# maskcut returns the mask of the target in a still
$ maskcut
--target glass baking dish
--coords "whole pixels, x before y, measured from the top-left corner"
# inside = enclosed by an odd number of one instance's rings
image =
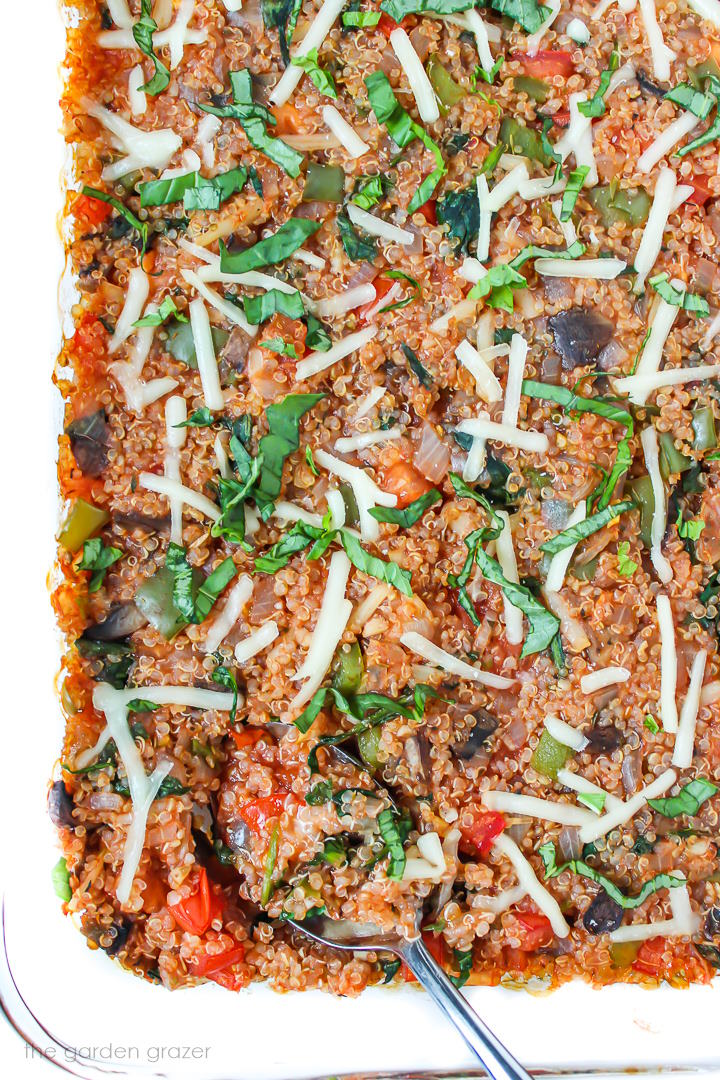
[[[26,1042],[26,1059],[43,1056],[73,1075],[255,1080],[302,1080],[313,1077],[466,1077],[483,1075],[457,1033],[417,988],[371,989],[355,1000],[314,993],[278,995],[261,985],[233,995],[211,984],[172,994],[118,969],[103,953],[90,951],[53,894],[48,875],[57,857],[54,832],[45,813],[47,783],[61,742],[62,726],[53,679],[58,667],[58,645],[44,577],[52,562],[57,509],[54,457],[62,413],[49,378],[59,343],[59,322],[53,294],[62,271],[62,253],[54,235],[54,219],[61,202],[58,181],[64,147],[57,133],[59,84],[56,70],[65,46],[61,16],[44,20],[43,33],[33,37],[32,79],[28,80],[24,50],[5,50],[9,73],[27,97],[21,110],[9,110],[10,140],[23,147],[23,201],[34,208],[30,239],[24,214],[7,213],[8,250],[18,253],[18,281],[31,271],[34,288],[18,290],[20,323],[33,325],[32,363],[14,370],[37,419],[29,439],[27,409],[4,409],[4,437],[24,454],[22,475],[7,477],[16,513],[24,520],[20,553],[16,534],[4,565],[12,568],[20,555],[23,574],[8,574],[3,593],[18,614],[13,653],[6,652],[2,710],[6,721],[3,866],[5,889],[0,956],[0,995],[5,1015]],[[550,994],[470,987],[469,999],[522,1063],[547,1075],[602,1076],[628,1072],[719,1075],[720,1044],[714,1022],[720,1013],[720,979],[713,986],[649,991],[626,985],[597,990],[576,982]],[[22,41],[27,32],[25,5],[7,5],[10,28],[5,41]],[[33,115],[33,139],[23,138],[25,117]],[[15,757],[19,746],[24,747],[21,768]]]

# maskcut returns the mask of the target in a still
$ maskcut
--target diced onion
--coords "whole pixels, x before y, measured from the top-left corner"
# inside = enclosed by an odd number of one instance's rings
[[[514,684],[514,680],[499,676],[471,665],[453,656],[437,646],[420,634],[414,631],[408,631],[401,636],[400,643],[430,663],[435,664],[447,672],[469,680],[499,689],[506,689]]]
[[[440,113],[433,88],[421,62],[406,32],[402,27],[398,26],[390,33],[389,42],[406,75],[422,121],[427,124],[433,123],[439,119]]]
[[[548,593],[559,592],[563,585],[565,576],[577,544],[576,543],[562,549],[552,556],[546,580],[545,589]],[[586,505],[584,499],[577,506],[568,520],[566,527],[568,530],[586,519]]]
[[[682,706],[678,723],[678,728],[673,752],[672,763],[676,768],[689,768],[692,762],[696,725],[707,658],[707,650],[701,648],[696,654],[693,661],[688,689]]]
[[[677,774],[674,769],[667,769],[657,777],[652,782],[618,806],[612,808],[586,826],[581,827],[580,838],[583,843],[590,843],[598,839],[614,829],[630,821],[646,804],[649,799],[656,798],[664,794],[676,782]]]
[[[365,347],[376,335],[378,331],[377,325],[372,325],[351,334],[337,342],[327,352],[313,352],[297,363],[296,370],[296,379],[300,382],[321,372],[352,353]]]
[[[678,731],[678,715],[676,702],[677,664],[675,637],[675,629],[670,601],[667,595],[660,593],[656,598],[658,624],[661,640],[661,685],[660,708],[663,731],[674,733]]]
[[[609,666],[583,676],[580,681],[580,686],[583,693],[588,695],[596,692],[609,686],[624,683],[630,678],[630,674],[629,670],[623,667],[615,666]]]
[[[588,27],[581,19],[575,17],[571,19],[566,28],[567,35],[578,44],[583,45],[587,44],[590,39],[590,33]]]
[[[253,580],[246,574],[242,574],[232,588],[222,609],[213,621],[206,635],[203,648],[206,653],[211,654],[217,650],[235,625],[244,607],[252,595],[253,589]]]
[[[235,661],[240,664],[245,663],[270,645],[279,635],[279,630],[277,625],[273,620],[269,620],[261,627],[253,631],[235,646]]]
[[[107,5],[108,11],[113,21],[118,28],[123,29],[131,29],[135,21],[134,17],[130,11],[128,4],[128,0],[107,0]]]
[[[531,865],[525,857],[518,846],[504,831],[493,841],[493,848],[510,860],[516,872],[519,884],[527,893],[541,911],[550,921],[554,933],[561,938],[569,937],[570,929],[563,916],[558,903],[546,888],[540,883],[533,870]]]
[[[667,517],[665,488],[660,470],[657,434],[651,423],[641,433],[641,441],[646,465],[651,481],[654,505],[651,528],[651,560],[662,583],[667,584],[673,577],[672,566],[662,553],[661,546],[665,533]]]

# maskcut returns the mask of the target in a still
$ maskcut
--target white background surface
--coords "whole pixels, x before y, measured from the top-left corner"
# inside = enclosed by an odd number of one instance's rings
[[[353,1002],[315,995],[277,997],[264,990],[235,996],[211,987],[171,995],[117,971],[106,958],[89,952],[68,921],[62,919],[48,880],[56,856],[44,812],[45,787],[59,743],[58,713],[52,688],[56,657],[45,579],[51,563],[56,511],[53,474],[54,436],[49,380],[59,341],[56,295],[62,263],[56,228],[63,149],[59,136],[57,64],[62,51],[62,33],[52,0],[4,0],[0,84],[3,105],[1,190],[2,250],[0,269],[2,404],[0,415],[2,515],[0,534],[0,662],[2,666],[2,752],[2,876],[10,895],[11,948],[24,992],[54,1032],[72,1043],[213,1044],[208,1065],[184,1070],[185,1075],[277,1080],[362,1069],[449,1068],[471,1064],[460,1040],[418,992],[377,992]],[[720,990],[648,993],[620,987],[600,994],[578,985],[547,998],[482,990],[472,999],[523,1060],[548,1065],[692,1064],[720,1060],[716,1023]],[[0,1021],[0,1057],[8,1077],[60,1076],[54,1068],[27,1060],[21,1041]]]

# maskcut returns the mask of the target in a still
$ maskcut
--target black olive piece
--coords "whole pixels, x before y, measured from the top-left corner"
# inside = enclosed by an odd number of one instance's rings
[[[102,473],[107,464],[108,427],[104,411],[101,409],[94,413],[80,418],[70,423],[65,431],[69,437],[73,454],[81,471],[88,476],[97,476]]]
[[[653,96],[661,99],[664,98],[666,91],[652,81],[644,70],[640,69],[636,74],[637,81],[642,91],[647,95]]]
[[[62,781],[55,781],[52,786],[48,798],[48,813],[53,824],[58,828],[71,828],[74,824],[72,813],[73,807],[73,800],[66,790],[65,785]]]
[[[117,641],[124,638],[146,625],[148,621],[132,601],[113,606],[107,617],[101,622],[87,628],[82,636],[92,641],[103,642]]]
[[[117,954],[126,944],[132,925],[130,921],[124,919],[121,923],[115,923],[106,933],[114,933],[114,937],[112,943],[105,947],[104,951],[110,956]]]
[[[622,739],[621,732],[612,724],[608,724],[603,726],[594,726],[590,731],[586,733],[588,740],[587,750],[591,753],[598,754],[605,753],[603,754],[611,753],[621,745]]]
[[[553,335],[555,351],[560,355],[564,370],[571,370],[579,366],[584,366],[597,357],[613,336],[614,326],[612,322],[596,312],[580,307],[566,310],[550,318],[548,324]]]
[[[149,532],[160,532],[169,530],[171,521],[169,514],[156,517],[139,513],[130,512],[132,513],[117,513],[113,514],[113,522],[118,525],[129,530],[136,528],[144,529]]]
[[[594,899],[585,913],[583,920],[584,927],[590,934],[599,934],[616,930],[621,924],[623,916],[623,908],[605,891],[601,890]]]
[[[496,718],[486,710],[479,709],[474,713],[475,723],[464,742],[453,745],[453,752],[456,757],[462,760],[470,760],[492,734],[497,730],[498,722]]]
[[[720,935],[720,906],[715,906],[708,911],[705,921],[705,935],[710,938]]]

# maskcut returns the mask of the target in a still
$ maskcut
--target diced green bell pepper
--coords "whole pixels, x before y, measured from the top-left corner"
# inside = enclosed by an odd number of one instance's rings
[[[647,219],[651,203],[651,199],[646,190],[640,186],[634,191],[616,188],[610,184],[595,186],[584,193],[594,208],[599,214],[604,227],[608,228],[616,223],[623,222],[636,226],[643,224]]]
[[[599,560],[599,556],[582,563],[573,563],[570,571],[575,578],[579,580],[588,582],[593,580],[596,572]]]
[[[345,173],[341,166],[318,164],[310,161],[307,168],[305,183],[301,198],[301,202],[317,202],[342,203],[344,197]]]
[[[193,370],[197,370],[197,360],[192,329],[189,322],[183,323],[174,320],[167,324],[167,339],[166,346],[167,350],[173,358],[185,364]],[[217,354],[228,341],[229,333],[217,327],[212,327],[211,329],[213,344]]]
[[[342,496],[345,507],[346,517],[345,525],[353,527],[359,525],[359,512],[357,503],[354,493],[350,484],[344,482],[339,485],[339,489]]]
[[[466,95],[464,88],[457,83],[440,61],[436,53],[429,57],[427,68],[427,74],[439,101],[446,111],[461,101]]]
[[[720,79],[720,67],[714,57],[710,56],[707,60],[696,66],[688,65],[688,78],[693,88],[700,91],[704,90],[706,78],[713,77]]]
[[[526,93],[530,99],[540,104],[545,103],[551,92],[549,85],[543,81],[535,78],[524,76],[515,76],[513,79],[514,89],[519,93]]]
[[[694,435],[693,447],[697,450],[702,451],[715,448],[718,444],[714,414],[711,406],[704,406],[693,411],[692,424]]]
[[[610,948],[610,955],[613,966],[617,968],[628,967],[636,960],[641,945],[641,941],[628,941],[611,943]]]
[[[137,590],[134,599],[136,605],[152,626],[169,641],[182,629],[188,625],[188,621],[176,607],[173,600],[174,575],[168,567],[161,567],[150,577],[143,581]],[[197,568],[193,568],[193,600],[203,580],[203,575]]]
[[[341,645],[335,655],[332,666],[332,681],[334,688],[345,695],[356,694],[360,689],[364,674],[364,665],[362,652],[358,641],[349,646]]]
[[[69,552],[73,553],[77,552],[87,539],[91,538],[97,532],[109,521],[110,515],[106,510],[95,506],[78,497],[73,504],[62,527],[58,536],[59,543]]]
[[[532,160],[539,162],[549,168],[553,162],[543,148],[541,136],[538,132],[522,125],[515,119],[511,117],[505,117],[502,122],[499,134],[499,141],[508,146],[511,153],[527,157]]]
[[[672,433],[664,432],[659,435],[659,460],[661,473],[666,480],[671,474],[680,474],[691,468],[693,464],[693,460],[676,449]]]
[[[628,485],[628,491],[638,504],[641,512],[641,520],[640,537],[647,548],[651,547],[652,520],[655,508],[655,502],[651,479],[648,474],[632,479]]]
[[[558,770],[563,768],[573,753],[572,749],[557,740],[545,729],[541,735],[531,760],[531,765],[538,773],[556,780]]]
[[[370,769],[376,769],[378,765],[378,751],[381,735],[381,726],[377,725],[358,735],[357,738],[358,749],[362,759],[367,764]]]

